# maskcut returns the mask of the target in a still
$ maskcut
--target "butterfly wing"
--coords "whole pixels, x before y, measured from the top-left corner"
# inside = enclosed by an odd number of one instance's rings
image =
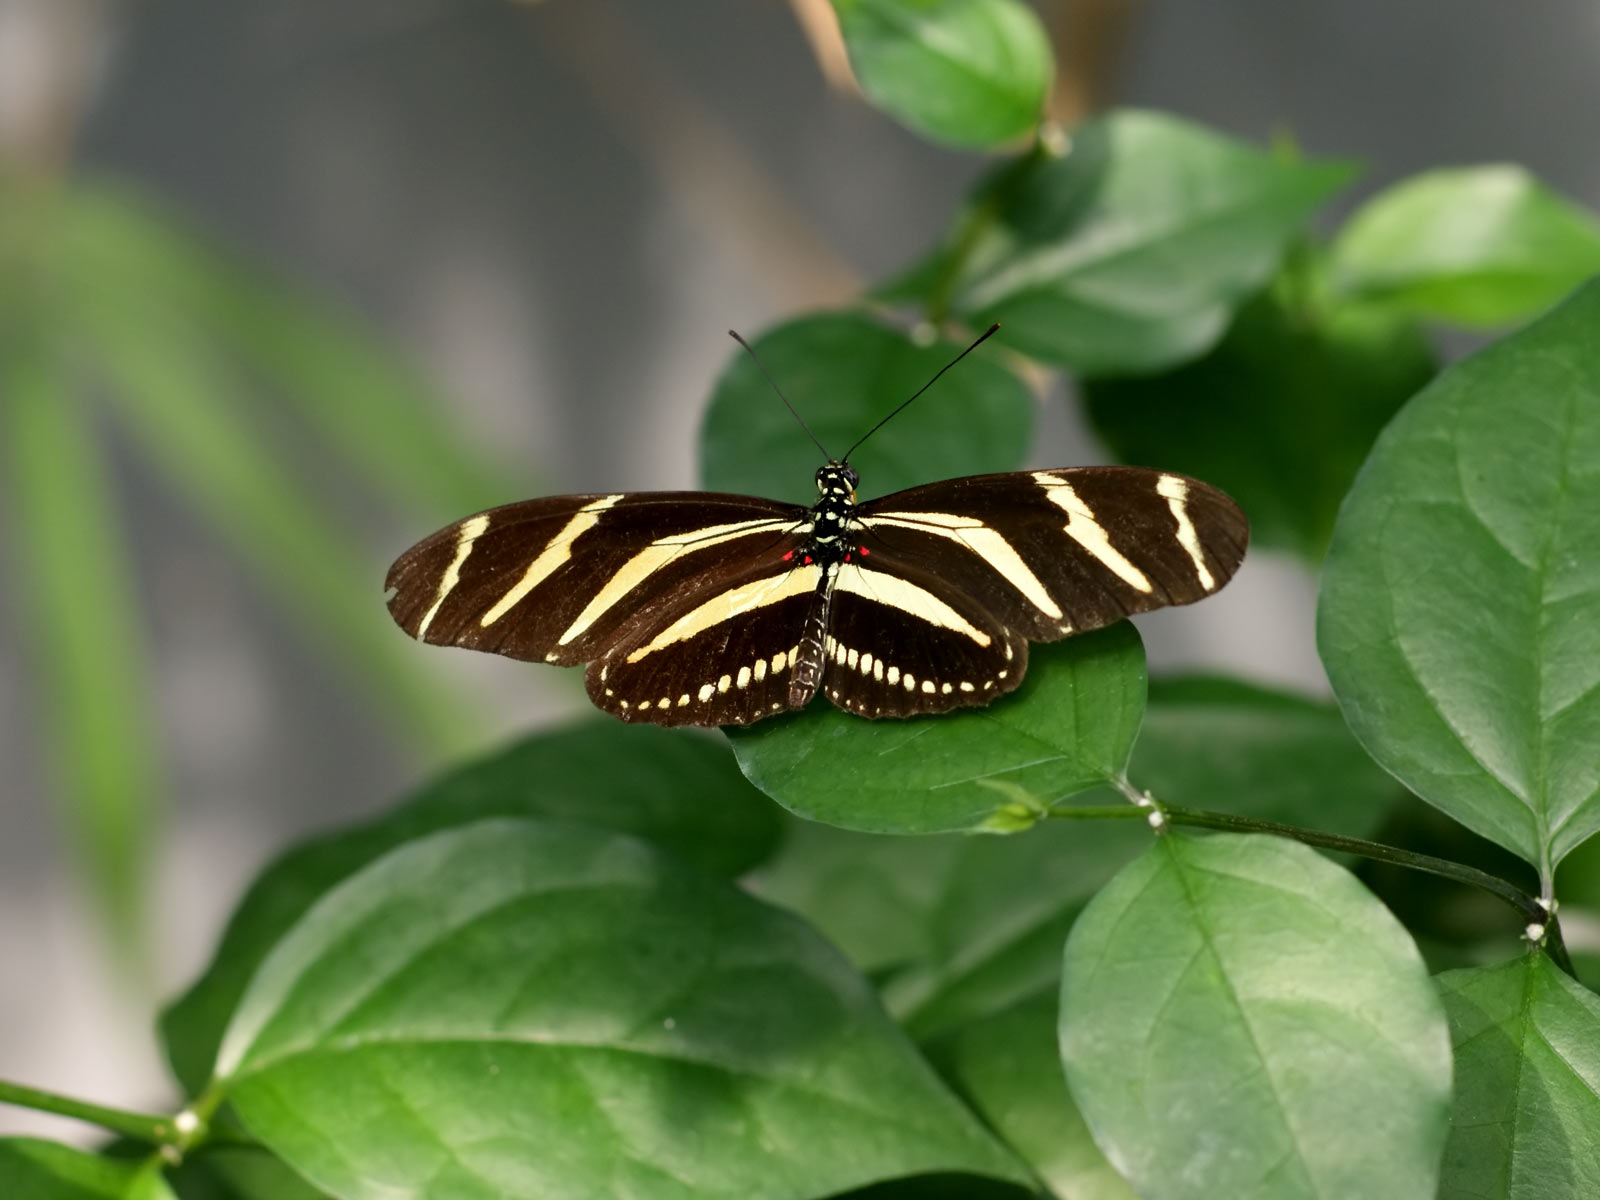
[[[823,647],[827,667],[820,687],[834,704],[864,718],[902,717],[988,703],[1018,685],[1027,667],[1028,639],[999,618],[972,589],[960,587],[881,546],[875,553],[840,564],[831,589],[828,631]]]
[[[726,564],[713,574],[688,580],[636,620],[628,633],[588,667],[585,686],[594,705],[624,720],[643,720],[662,725],[742,725],[811,701],[821,676],[822,612],[826,603],[821,565],[768,552]]]
[[[805,508],[749,497],[711,493],[668,492],[565,496],[525,502],[483,512],[440,530],[401,555],[388,573],[389,609],[397,623],[418,640],[493,652],[520,659],[570,665],[588,662],[666,622],[704,591],[741,578],[757,564],[780,564],[784,553],[803,541],[809,517]]]
[[[1084,467],[965,477],[917,487],[871,501],[857,509],[866,563],[894,561],[898,570],[918,570],[934,581],[942,599],[959,593],[982,605],[1007,628],[1033,641],[1049,641],[1109,625],[1129,615],[1200,600],[1228,582],[1242,561],[1248,540],[1248,519],[1223,492],[1199,481],[1166,472],[1130,467]]]

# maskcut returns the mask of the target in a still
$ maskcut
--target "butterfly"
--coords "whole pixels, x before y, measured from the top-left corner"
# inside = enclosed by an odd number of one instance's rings
[[[595,706],[623,720],[668,725],[745,724],[808,705],[818,693],[857,717],[900,718],[989,703],[1019,686],[1028,666],[1028,646],[1107,626],[1129,615],[1203,599],[1231,579],[1247,550],[1248,522],[1238,506],[1219,489],[1183,475],[1137,467],[1096,466],[977,475],[931,483],[858,503],[858,475],[847,461],[864,437],[843,457],[816,470],[817,501],[810,507],[744,495],[704,492],[607,493],[550,497],[490,509],[445,527],[401,554],[387,574],[390,613],[415,639],[565,666],[586,664],[585,689]],[[868,437],[936,381],[943,371],[870,431]]]

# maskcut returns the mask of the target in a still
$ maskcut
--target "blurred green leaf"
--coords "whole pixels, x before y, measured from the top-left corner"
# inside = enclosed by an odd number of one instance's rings
[[[368,824],[309,841],[285,853],[256,879],[232,916],[213,960],[199,980],[163,1013],[160,1027],[175,1073],[191,1095],[198,1093],[210,1075],[222,1034],[248,982],[268,952],[322,895],[373,860],[416,837],[495,816],[543,816],[628,833],[646,840],[701,870],[736,877],[772,854],[779,836],[778,811],[743,779],[726,747],[709,735],[604,720],[543,732],[442,776],[393,811]]]
[[[955,358],[964,346],[939,339],[926,346],[860,312],[838,312],[798,318],[766,332],[753,343],[768,371],[831,454],[840,455]],[[860,473],[863,499],[954,476],[1017,469],[1027,451],[1034,415],[1033,399],[1018,379],[981,350],[962,362],[850,459]],[[701,479],[706,487],[813,504],[817,498],[813,476],[823,457],[748,354],[737,349],[714,390],[700,434]]]
[[[316,1189],[263,1147],[252,1145],[207,1144],[200,1153],[187,1156],[179,1167],[168,1172],[168,1179],[179,1200],[329,1200],[327,1194]]]
[[[1600,1191],[1600,999],[1558,970],[1545,955],[1534,953],[1498,966],[1451,971],[1436,978],[1449,1016],[1456,1063],[1455,1100],[1450,1138],[1445,1151],[1441,1195],[1503,1200],[1588,1200]]]
[[[62,262],[104,303],[154,305],[189,324],[216,349],[226,347],[272,385],[274,400],[299,416],[386,501],[429,522],[437,522],[515,499],[527,491],[466,447],[434,397],[393,348],[384,345],[341,308],[306,289],[295,288],[124,184],[94,183],[67,191],[59,224]],[[235,398],[242,389],[235,385],[225,396]]]
[[[220,1086],[252,1132],[308,1177],[340,1196],[593,1196],[597,1179],[612,1193],[667,1197],[814,1197],[881,1179],[930,1171],[965,1171],[1019,1179],[1019,1168],[942,1086],[842,958],[802,924],[627,837],[555,822],[491,820],[415,840],[366,867],[319,901],[264,963],[237,1011],[219,1055]]]
[[[1496,165],[1429,171],[1407,179],[1372,198],[1346,223],[1333,247],[1336,283],[1349,294],[1385,300],[1416,315],[1473,326],[1488,326],[1530,318],[1600,270],[1600,225],[1594,214],[1563,199],[1519,166]]]
[[[936,254],[881,291],[885,300],[922,302],[934,315],[954,314],[976,327],[1000,321],[999,339],[1034,358],[1091,376],[1159,371],[1202,354],[1220,339],[1239,303],[1270,280],[1286,247],[1320,205],[1352,178],[1348,164],[1291,160],[1261,151],[1192,124],[1152,112],[1124,109],[1076,128],[1064,154],[1044,144],[1028,156],[1001,168],[978,186],[954,233]]]
[[[437,685],[418,662],[411,646],[382,615],[381,573],[275,457],[261,429],[234,410],[235,383],[206,342],[165,311],[107,287],[104,277],[73,278],[72,313],[79,335],[88,340],[125,424],[142,452],[290,608],[305,629],[348,666],[352,677],[419,744],[444,753],[475,745],[482,737],[467,705]]]
[[[1407,405],[1381,436],[1343,508],[1324,571],[1318,615],[1318,647],[1346,718],[1368,752],[1424,800],[1535,864],[1547,882],[1556,862],[1600,825],[1600,589],[1600,361],[1594,353],[1600,321],[1600,284],[1590,284],[1538,322],[1451,368]]]
[[[915,1037],[924,1038],[1005,1008],[1044,989],[1053,992],[1059,977],[1061,945],[1082,904],[1129,859],[1147,846],[1151,833],[1143,821],[1047,821],[1014,836],[942,835],[910,838],[856,833],[806,822],[792,830],[778,856],[752,881],[756,892],[801,914],[850,956],[858,967],[879,979],[884,1003]]]
[[[9,1200],[172,1200],[172,1194],[163,1181],[155,1164],[115,1161],[47,1140],[22,1137],[0,1137],[0,1195]]]
[[[1054,69],[1048,37],[1034,11],[1016,0],[833,0],[853,70],[865,94],[880,108],[914,130],[934,140],[958,147],[990,147],[1029,133],[1041,117]]]
[[[1213,675],[1151,679],[1146,716],[1133,750],[1127,775],[1136,787],[1148,789],[1160,800],[1188,807],[1220,811],[1354,836],[1372,836],[1404,790],[1365,753],[1349,731],[1337,708],[1298,695]]]
[[[1297,843],[1256,835],[1195,837],[1170,832],[1090,901],[1066,943],[1060,1010],[1061,1053],[1071,1090],[1100,1148],[1140,1195],[1165,1198],[1433,1196],[1447,1128],[1451,1064],[1444,1013],[1413,944],[1394,918],[1350,874]]]
[[[801,817],[870,833],[930,833],[980,828],[1025,796],[1036,810],[1121,776],[1143,712],[1145,680],[1142,646],[1132,624],[1122,622],[1107,629],[1032,648],[1026,677],[1016,692],[986,707],[908,720],[868,721],[829,706],[726,730],[745,775],[764,792]]]
[[[1096,1146],[1068,1090],[1057,1051],[1057,997],[1053,986],[1048,992],[963,1027],[927,1047],[934,1064],[993,1130],[1028,1163],[1054,1196],[1067,1200],[1135,1200],[1135,1194]]]
[[[1230,493],[1250,517],[1253,543],[1290,549],[1315,563],[1324,555],[1339,506],[1376,436],[1398,408],[1435,374],[1433,354],[1413,321],[1380,308],[1346,303],[1320,309],[1297,305],[1277,291],[1260,294],[1242,308],[1223,340],[1205,357],[1157,377],[1091,380],[1082,389],[1095,428],[1121,462],[1154,465],[1202,478]]]
[[[140,607],[107,470],[98,451],[95,426],[45,331],[10,327],[0,333],[0,471],[14,556],[8,580],[27,622],[29,648],[43,699],[37,712],[70,834],[121,965],[136,973],[144,969],[149,861],[162,808],[155,689],[146,661]]]

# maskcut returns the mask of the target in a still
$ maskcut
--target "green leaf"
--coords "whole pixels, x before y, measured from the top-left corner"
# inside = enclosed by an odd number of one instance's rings
[[[1135,1194],[1095,1144],[1067,1088],[1056,1049],[1058,1000],[1054,990],[964,1027],[927,1047],[936,1066],[993,1130],[1028,1163],[1054,1196],[1067,1200],[1135,1200]]]
[[[1026,796],[1037,813],[1058,800],[1121,777],[1143,712],[1145,681],[1142,647],[1133,625],[1123,622],[1111,628],[1032,648],[1027,677],[1016,692],[986,707],[909,720],[869,722],[828,706],[727,731],[742,770],[757,787],[799,816],[851,829],[884,833],[929,833],[981,828]]]
[[[1060,975],[1060,945],[1082,905],[1119,868],[1148,844],[1150,833],[1143,821],[1045,821],[1014,836],[940,835],[912,838],[855,833],[812,823],[798,823],[778,856],[753,882],[758,893],[798,912],[850,956],[859,968],[881,979],[880,993],[887,1007],[915,1037],[925,1038],[969,1020],[999,1011],[1044,989],[1053,992]]]
[[[1572,204],[1551,191],[1520,166],[1498,165],[1428,171],[1383,191],[1363,205],[1344,227],[1333,247],[1337,283],[1350,294],[1383,299],[1417,315],[1473,326],[1489,326],[1531,317],[1600,270],[1600,225],[1593,213]]]
[[[1455,1103],[1440,1195],[1485,1200],[1586,1200],[1600,1193],[1600,999],[1558,970],[1544,954],[1530,954],[1498,966],[1451,971],[1436,978],[1449,1017],[1456,1064]]]
[[[1136,787],[1150,790],[1158,799],[1187,807],[1227,812],[1355,836],[1371,836],[1404,791],[1359,747],[1336,707],[1293,694],[1222,677],[1191,676],[1151,680],[1148,707],[1127,774]]]
[[[1425,800],[1539,867],[1545,879],[1562,856],[1600,825],[1600,596],[1600,362],[1593,351],[1600,322],[1600,284],[1592,284],[1533,325],[1453,367],[1406,406],[1380,438],[1345,504],[1327,561],[1319,600],[1318,637],[1321,656],[1349,724],[1370,754]]]
[[[38,732],[46,744],[64,818],[100,913],[125,968],[143,971],[149,860],[162,806],[157,733],[142,623],[123,532],[116,515],[120,506],[96,442],[95,425],[48,341],[50,332],[0,329],[0,493],[5,496],[11,547],[9,585],[24,616],[41,696]]]
[[[1047,35],[1033,10],[1015,0],[833,0],[854,73],[865,94],[880,108],[929,139],[960,147],[989,147],[1029,133],[1040,119],[1052,78],[1053,62]]]
[[[272,385],[275,406],[299,417],[369,484],[390,502],[426,521],[438,522],[519,497],[513,481],[467,448],[427,387],[394,351],[330,301],[281,280],[123,183],[78,185],[63,196],[59,249],[68,270],[182,319],[215,346],[226,346]]]
[[[903,401],[925,385],[965,347],[942,339],[920,346],[903,333],[859,312],[803,316],[766,332],[753,343],[767,369],[832,455],[841,455]],[[1021,465],[1031,434],[1034,406],[1026,387],[981,350],[965,360],[850,459],[859,471],[864,496],[880,495],[938,479],[969,474],[1013,470]],[[717,384],[700,435],[701,477],[707,488],[782,498],[810,505],[817,499],[813,478],[822,456],[750,357],[739,349]]]
[[[1204,353],[1221,338],[1238,303],[1270,280],[1285,249],[1317,208],[1348,181],[1353,169],[1344,164],[1293,160],[1267,153],[1189,123],[1155,113],[1126,109],[1086,123],[1073,132],[1069,151],[1059,154],[1046,145],[980,183],[956,231],[935,257],[886,290],[888,299],[921,299],[935,315],[956,314],[977,327],[999,320],[999,338],[1031,357],[1093,376],[1162,370]]]
[[[644,839],[700,869],[733,878],[770,856],[779,838],[778,812],[741,777],[727,749],[709,735],[597,720],[535,735],[441,777],[394,811],[373,822],[301,844],[266,869],[240,903],[205,974],[162,1015],[161,1029],[175,1073],[192,1095],[198,1092],[210,1075],[221,1035],[252,975],[273,946],[327,891],[391,849],[422,835],[497,816],[542,816],[624,832]]]
[[[282,1161],[258,1145],[235,1145],[211,1143],[185,1159],[179,1167],[170,1172],[169,1179],[180,1200],[328,1200],[326,1193],[319,1191],[290,1170]]]
[[[843,959],[801,923],[624,836],[553,822],[493,820],[422,838],[388,854],[323,898],[262,965],[228,1030],[218,1063],[222,1089],[251,1132],[303,1174],[339,1196],[593,1197],[598,1180],[609,1194],[661,1197],[813,1197],[882,1179],[937,1170],[1021,1177],[1014,1162],[942,1086]]]
[[[173,1200],[155,1165],[118,1161],[86,1153],[58,1143],[27,1137],[0,1137],[0,1194],[8,1200]]]
[[[1069,1083],[1096,1141],[1138,1194],[1162,1200],[1220,1196],[1303,1197],[1432,1196],[1446,1132],[1451,1069],[1445,1016],[1414,946],[1394,918],[1347,872],[1296,843],[1251,834],[1197,838],[1173,833],[1128,867],[1087,906],[1066,942],[1061,999],[1061,1051]]]
[[[1319,308],[1301,306],[1273,291],[1256,296],[1240,311],[1222,342],[1202,359],[1156,377],[1090,381],[1082,391],[1095,429],[1121,462],[1156,464],[1204,479],[1230,493],[1250,517],[1253,543],[1289,549],[1316,563],[1325,552],[1340,504],[1378,433],[1404,401],[1430,380],[1435,370],[1433,355],[1414,322],[1382,308],[1345,303]]]

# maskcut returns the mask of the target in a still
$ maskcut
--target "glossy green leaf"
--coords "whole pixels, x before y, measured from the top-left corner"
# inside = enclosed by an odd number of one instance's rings
[[[1600,220],[1551,191],[1520,166],[1498,165],[1428,171],[1385,190],[1364,204],[1345,225],[1333,247],[1337,283],[1349,293],[1383,299],[1419,315],[1477,327],[1530,318],[1600,270]]]
[[[1425,800],[1533,863],[1548,877],[1553,864],[1600,824],[1600,604],[1600,370],[1594,332],[1600,328],[1600,284],[1591,284],[1537,323],[1453,367],[1410,403],[1384,432],[1351,492],[1327,559],[1319,602],[1318,635],[1321,657],[1353,731],[1373,756]]]
[[[1051,1193],[1062,1200],[1135,1200],[1135,1193],[1109,1163],[1094,1142],[1068,1090],[1057,1051],[1057,997],[1054,989],[964,1027],[928,1047],[935,1065],[995,1132],[1027,1162]]]
[[[162,807],[157,733],[139,600],[117,514],[120,506],[98,447],[93,416],[41,331],[14,329],[0,330],[0,484],[9,536],[8,586],[24,618],[41,700],[36,707],[37,732],[46,746],[65,821],[100,914],[126,967],[138,972],[146,937],[148,862]]]
[[[999,1011],[1044,989],[1053,992],[1060,974],[1060,946],[1083,903],[1151,839],[1143,820],[1051,821],[1011,836],[938,835],[912,838],[857,833],[803,822],[786,839],[781,853],[753,881],[757,892],[801,914],[880,982],[880,993],[889,1009],[913,1035],[923,1039],[966,1021]]]
[[[1446,1019],[1413,943],[1387,910],[1347,872],[1296,843],[1258,835],[1195,837],[1172,833],[1132,864],[1090,902],[1066,942],[1060,1012],[1061,1052],[1071,1090],[1100,1148],[1140,1195],[1155,1200],[1225,1196],[1304,1197],[1432,1196],[1446,1132],[1451,1072]]]
[[[0,1137],[0,1195],[7,1200],[173,1200],[155,1165],[119,1161],[89,1154],[65,1145],[36,1138]]]
[[[840,312],[801,317],[763,333],[753,344],[769,372],[831,455],[839,456],[948,364],[965,346],[939,339],[926,346],[860,312]],[[1020,468],[1031,434],[1034,406],[1026,387],[983,347],[955,368],[850,459],[860,473],[862,499],[948,477]],[[701,478],[707,488],[773,497],[810,505],[816,501],[814,474],[823,461],[820,452],[748,355],[737,349],[714,391],[700,434]]]
[[[1340,504],[1378,433],[1401,405],[1434,375],[1434,357],[1414,321],[1381,308],[1344,303],[1329,307],[1301,306],[1276,291],[1255,296],[1239,313],[1224,339],[1202,359],[1158,376],[1090,381],[1083,392],[1094,427],[1121,462],[1157,465],[1202,478],[1228,492],[1250,516],[1252,543],[1289,549],[1316,563],[1325,552]]]
[[[739,1198],[820,1196],[877,1180],[932,1171],[962,1171],[1018,1178],[1015,1163],[943,1087],[845,961],[803,924],[628,837],[557,822],[491,820],[415,840],[366,867],[321,900],[268,957],[239,1007],[218,1058],[221,1087],[251,1132],[303,1174],[340,1197],[589,1197],[595,1194]]]
[[[1016,692],[986,707],[903,721],[867,721],[819,703],[810,711],[727,731],[740,765],[753,784],[799,816],[847,828],[880,833],[929,833],[981,828],[1012,815],[1025,822],[1030,814],[1069,796],[1121,777],[1144,709],[1145,678],[1142,646],[1132,625],[1124,621],[1111,628],[1031,648],[1027,676]]]
[[[433,523],[522,497],[527,491],[465,446],[437,400],[396,351],[383,345],[347,313],[313,292],[298,290],[125,185],[80,185],[63,196],[59,238],[65,268],[103,290],[138,295],[140,305],[158,307],[202,332],[211,344],[231,350],[271,385],[276,407],[302,420],[372,487],[397,506]]]
[[[1047,35],[1035,13],[1017,0],[833,0],[853,70],[864,93],[881,109],[932,140],[963,147],[991,146],[1029,133],[1041,117],[1054,69]]]
[[[480,724],[471,719],[470,707],[438,686],[407,641],[373,613],[381,611],[381,571],[310,495],[307,482],[292,475],[280,462],[263,427],[238,409],[237,385],[213,346],[167,311],[112,286],[118,281],[89,277],[72,282],[73,320],[104,373],[124,424],[147,459],[233,547],[324,647],[347,664],[351,678],[419,744],[444,752],[481,744]]]
[[[1314,211],[1351,177],[1351,168],[1342,164],[1293,160],[1265,152],[1165,115],[1124,109],[1076,128],[1065,154],[1044,146],[978,185],[964,217],[943,249],[884,293],[890,300],[916,299],[936,314],[955,313],[977,327],[1000,321],[999,338],[1034,358],[1090,375],[1148,372],[1167,368],[1204,353],[1221,338],[1238,304],[1270,280],[1285,249]]]
[[[624,832],[646,840],[699,869],[732,878],[769,856],[779,839],[778,811],[743,779],[725,746],[709,735],[596,720],[536,735],[441,777],[397,809],[370,823],[301,844],[267,868],[251,887],[230,920],[218,950],[203,976],[162,1015],[162,1031],[175,1073],[193,1095],[210,1075],[221,1035],[247,983],[269,951],[322,895],[373,860],[415,837],[496,816],[548,817]]]
[[[1600,1192],[1600,998],[1561,972],[1541,953],[1496,966],[1448,972],[1436,978],[1450,1021],[1456,1066],[1455,1102],[1440,1194],[1446,1200],[1587,1200]]]
[[[1221,677],[1191,676],[1151,680],[1147,712],[1127,771],[1130,781],[1165,801],[1182,806],[1232,813],[1354,836],[1371,836],[1404,791],[1360,748],[1335,707],[1294,694]]]

